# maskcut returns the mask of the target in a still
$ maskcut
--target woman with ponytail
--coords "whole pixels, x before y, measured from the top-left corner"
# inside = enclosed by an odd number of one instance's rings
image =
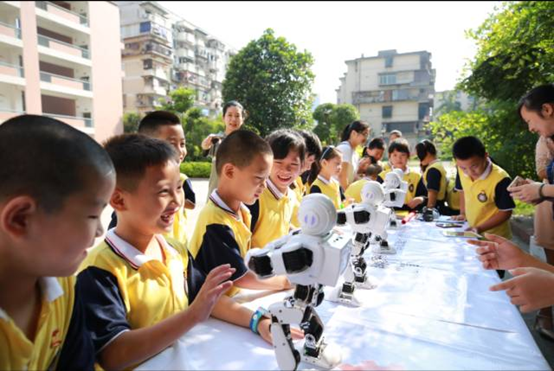
[[[347,189],[349,185],[355,181],[358,168],[359,156],[356,151],[357,147],[366,143],[370,132],[370,127],[368,123],[363,121],[355,121],[344,128],[341,139],[342,141],[336,148],[341,152],[343,157],[342,169],[338,177],[341,186],[345,189]]]

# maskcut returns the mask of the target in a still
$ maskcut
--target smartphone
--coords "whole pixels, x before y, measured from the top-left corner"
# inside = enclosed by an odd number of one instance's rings
[[[444,231],[443,234],[448,237],[459,237],[466,238],[483,239],[484,237],[474,232],[468,231]]]
[[[442,228],[454,228],[461,227],[461,225],[460,223],[446,222],[437,222],[436,225],[437,227]]]
[[[516,176],[507,188],[508,190],[513,187],[519,186],[525,184],[525,180],[521,177],[520,176]]]

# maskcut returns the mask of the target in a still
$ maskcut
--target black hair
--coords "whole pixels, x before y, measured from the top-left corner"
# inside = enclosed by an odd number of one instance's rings
[[[322,152],[322,146],[320,140],[317,135],[312,132],[305,130],[299,130],[297,131],[304,139],[308,156],[315,155],[316,159],[320,157]]]
[[[0,200],[20,195],[28,195],[36,200],[38,207],[47,212],[55,212],[61,209],[67,197],[93,186],[97,179],[115,175],[113,164],[108,155],[101,146],[88,135],[73,127],[50,117],[35,115],[22,115],[7,120],[0,127]]]
[[[453,155],[455,159],[466,160],[474,156],[484,158],[486,154],[486,150],[483,144],[477,137],[471,136],[467,136],[459,139],[454,143],[453,148]]]
[[[403,138],[399,138],[390,143],[388,150],[389,158],[391,154],[395,151],[407,154],[409,156],[410,156],[410,152],[409,143]]]
[[[430,154],[434,156],[436,156],[437,152],[436,148],[433,142],[429,141],[431,140],[424,139],[416,145],[415,149],[418,157],[420,161],[423,161],[428,154]]]
[[[368,166],[365,171],[365,175],[369,177],[380,174],[383,170],[383,168],[379,165],[375,163]]]
[[[241,112],[244,119],[245,113],[245,111],[243,107],[238,101],[232,100],[225,103],[222,109],[222,114],[224,117],[227,111],[230,107],[235,107],[239,109],[240,109]]]
[[[256,157],[258,155],[269,155],[273,156],[272,150],[269,144],[254,132],[247,130],[237,130],[226,137],[219,146],[216,155],[216,168],[218,175],[221,175],[222,168],[225,164],[230,163],[240,168],[248,167]]]
[[[127,191],[134,191],[143,177],[148,167],[164,165],[171,161],[179,162],[177,153],[173,147],[165,141],[146,136],[142,134],[122,134],[110,138],[105,142],[104,147],[115,165],[117,186]]]
[[[518,104],[517,110],[520,117],[523,122],[524,120],[521,114],[522,107],[524,107],[528,110],[536,113],[541,117],[543,117],[542,113],[542,109],[543,105],[549,103],[554,104],[554,84],[546,84],[534,88],[524,95],[520,100]]]
[[[321,165],[321,161],[326,160],[330,160],[336,157],[340,156],[341,152],[333,146],[327,146],[323,148],[321,156],[312,164],[309,175],[308,174],[307,184],[311,185],[317,178],[322,168]]]
[[[181,121],[177,115],[171,112],[167,111],[154,111],[147,114],[140,122],[138,128],[138,133],[149,135],[154,135],[161,126],[168,125],[181,125]]]
[[[292,129],[280,129],[273,132],[265,138],[273,152],[274,159],[279,160],[286,158],[290,151],[297,151],[302,165],[305,159],[306,145],[303,137]]]
[[[341,141],[348,141],[352,132],[352,131],[356,131],[358,133],[362,133],[366,130],[370,128],[370,127],[369,123],[365,122],[366,121],[357,120],[346,126],[343,130],[341,137]]]
[[[370,149],[379,149],[384,150],[385,148],[385,142],[383,138],[379,137],[377,138],[373,138],[369,143],[366,148]]]

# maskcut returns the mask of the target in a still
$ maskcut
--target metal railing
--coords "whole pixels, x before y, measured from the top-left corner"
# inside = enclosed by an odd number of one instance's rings
[[[51,73],[40,71],[40,80],[44,82],[52,83],[52,77],[78,83],[82,85],[82,89],[84,90],[91,91],[92,86],[90,82],[85,80],[77,79]]]
[[[50,43],[53,42],[79,50],[81,52],[81,56],[86,59],[90,59],[90,51],[81,47],[71,44],[39,34],[38,37],[38,44],[42,46],[49,47],[50,49]]]
[[[57,114],[48,113],[44,112],[43,115],[48,116],[55,118],[63,119],[74,120],[79,120],[84,122],[85,123],[85,127],[89,128],[93,128],[94,127],[94,123],[92,118],[88,118],[82,117],[72,116]]]
[[[20,77],[24,77],[24,68],[18,65],[10,64],[2,62],[0,62],[0,66],[2,66],[15,69],[17,72],[17,76]]]
[[[14,30],[15,32],[15,37],[19,39],[21,39],[21,29],[14,25],[13,25],[6,23],[0,21],[0,26],[3,26]]]
[[[54,3],[49,1],[35,1],[37,7],[43,10],[48,11],[48,6],[51,6],[73,15],[79,18],[80,22],[80,24],[89,27],[88,19],[87,17],[70,10],[69,10]]]

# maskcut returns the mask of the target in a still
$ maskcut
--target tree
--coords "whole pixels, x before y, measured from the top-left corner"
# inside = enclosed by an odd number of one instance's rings
[[[211,133],[216,133],[224,130],[224,124],[221,119],[215,120],[210,119],[204,116],[199,108],[194,107],[188,110],[182,121],[184,130],[186,135],[187,161],[207,161],[208,159],[202,155],[202,150],[200,146],[201,143],[204,138]]]
[[[318,106],[313,113],[313,117],[318,123],[314,129],[314,133],[319,137],[323,144],[328,144],[337,143],[340,139],[341,134],[343,129],[353,121],[359,120],[359,114],[357,110],[353,105],[345,104],[336,105],[331,103],[326,103]]]
[[[141,117],[139,113],[135,112],[129,112],[124,114],[123,119],[124,133],[133,133],[137,132],[139,123],[141,119]]]
[[[314,75],[311,70],[314,60],[309,51],[298,52],[296,46],[290,43],[284,37],[276,37],[273,30],[267,29],[259,39],[252,41],[231,59],[223,85],[223,96],[225,101],[234,100],[241,102],[248,113],[245,125],[264,136],[278,128],[295,127],[309,128],[312,124],[311,109],[313,98],[311,90],[314,79]]]
[[[179,87],[169,93],[169,100],[163,99],[165,98],[160,98],[160,103],[162,103],[161,109],[173,112],[178,114],[182,117],[187,111],[193,107],[195,102],[196,96],[196,92],[192,89],[187,88],[183,87]]]
[[[516,111],[518,99],[534,86],[554,81],[554,32],[554,3],[543,1],[531,1],[527,2],[505,2],[477,29],[468,32],[468,36],[474,39],[478,47],[475,59],[466,68],[465,76],[457,87],[473,96],[487,101],[477,111],[468,113],[452,112],[443,115],[431,126],[437,141],[441,141],[443,153],[450,153],[453,141],[462,135],[475,135],[483,141],[492,157],[513,176],[535,177],[534,162],[534,149],[537,138],[528,132],[526,127],[520,120]]]

